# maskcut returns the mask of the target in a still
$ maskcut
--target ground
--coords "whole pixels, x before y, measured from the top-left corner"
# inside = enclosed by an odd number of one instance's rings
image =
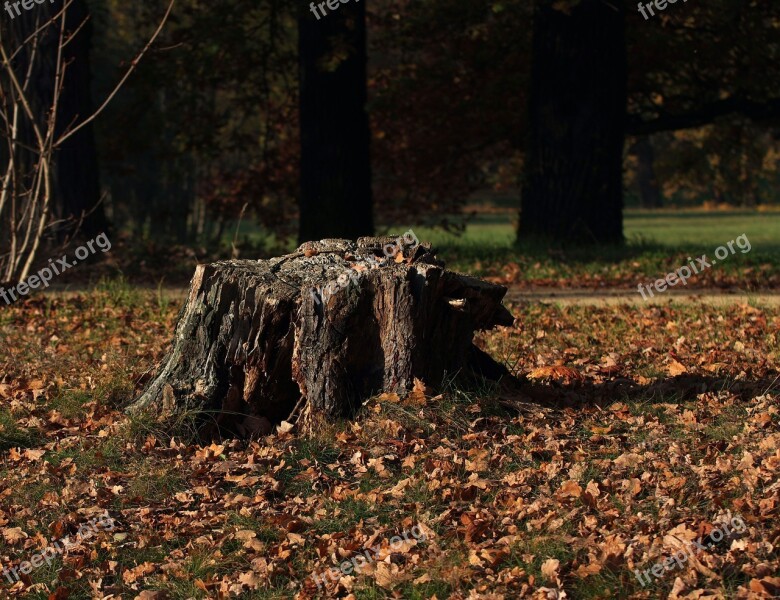
[[[351,597],[362,600],[385,598],[629,598],[767,598],[780,596],[780,480],[780,309],[777,304],[738,298],[716,306],[671,295],[656,302],[581,303],[524,300],[525,284],[511,290],[515,325],[481,335],[478,343],[521,378],[521,386],[485,385],[464,387],[453,379],[436,391],[422,385],[406,399],[385,395],[368,400],[355,421],[324,425],[312,437],[284,428],[263,439],[198,444],[189,439],[186,421],[172,439],[151,416],[129,419],[118,409],[142,387],[167,347],[178,311],[177,297],[142,291],[113,278],[86,292],[38,295],[0,312],[0,432],[0,564],[13,569],[100,514],[116,521],[11,585],[3,574],[1,598],[278,598]],[[360,572],[326,579],[326,570],[373,546],[377,554]],[[425,534],[390,548],[391,539],[416,527]],[[654,574],[653,566],[675,555],[681,560]],[[764,276],[777,282],[777,267],[770,260]]]

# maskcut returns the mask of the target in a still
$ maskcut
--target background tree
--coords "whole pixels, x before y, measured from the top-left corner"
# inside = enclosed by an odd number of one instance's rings
[[[160,50],[144,63],[98,127],[110,214],[141,238],[153,244],[186,243],[218,244],[225,236],[233,237],[235,222],[244,209],[244,224],[253,221],[269,234],[269,245],[295,234],[299,151],[297,85],[297,9],[280,0],[226,0],[205,4],[197,0],[178,0]],[[103,33],[99,41],[96,88],[105,89],[129,49],[135,48],[155,25],[158,10],[152,6],[110,0],[94,4]]]
[[[660,208],[663,206],[663,199],[656,175],[655,168],[655,153],[650,136],[639,136],[631,147],[631,151],[636,160],[635,171],[636,174],[635,179],[640,195],[640,202],[642,207],[647,209]]]
[[[140,69],[109,114],[96,125],[108,215],[152,249],[173,242],[226,250],[236,231],[251,233],[255,252],[277,252],[297,238],[300,195],[299,7],[276,0],[179,0],[163,46]],[[367,111],[370,118],[373,213],[376,226],[429,224],[460,230],[467,217],[463,208],[498,191],[512,194],[529,168],[529,92],[531,88],[533,3],[529,0],[430,0],[422,3],[405,0],[373,0],[367,6],[368,48]],[[776,185],[776,167],[770,158],[780,147],[770,129],[776,121],[775,98],[780,97],[778,48],[780,7],[768,2],[723,0],[705,5],[676,4],[646,22],[632,4],[626,16],[629,148],[620,148],[622,165],[628,203],[639,197],[635,158],[628,150],[639,137],[653,136],[655,175],[665,204],[700,203],[716,198],[735,203],[771,201],[770,186]],[[104,92],[122,67],[121,58],[131,53],[154,26],[157,9],[148,4],[129,4],[113,0],[87,0],[95,19],[95,92]],[[318,20],[307,10],[310,24],[330,28],[352,1]],[[562,86],[561,97],[572,98],[578,94],[570,84]],[[575,112],[557,114],[563,128]],[[694,176],[685,181],[683,167]],[[604,10],[614,3],[598,1]],[[333,40],[349,39],[338,32]]]
[[[622,242],[622,157],[625,134],[624,127],[626,107],[626,57],[624,31],[624,11],[619,3],[607,3],[600,0],[576,0],[567,3],[550,0],[538,0],[534,20],[533,65],[531,81],[529,145],[521,204],[519,238],[543,237],[558,241],[575,240],[606,243]]]
[[[84,236],[91,238],[108,229],[104,207],[100,200],[100,184],[97,151],[93,126],[90,122],[62,144],[57,156],[56,187],[58,194],[59,216],[72,222],[75,227],[79,227]],[[64,73],[62,94],[59,101],[59,113],[56,126],[56,136],[60,136],[70,128],[78,125],[94,111],[91,89],[92,80],[91,63],[91,45],[93,24],[86,2],[82,0],[74,0],[66,13],[65,28],[70,40],[64,48],[64,59],[68,66]],[[51,15],[58,2],[53,5],[43,5]]]
[[[299,20],[301,159],[301,184],[299,242],[329,238],[355,238],[374,233],[371,183],[370,138],[367,108],[366,2],[339,4],[337,9],[318,17],[306,11]]]

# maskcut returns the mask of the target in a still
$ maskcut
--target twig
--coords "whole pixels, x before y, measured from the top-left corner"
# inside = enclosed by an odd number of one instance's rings
[[[158,27],[148,42],[138,55],[131,61],[130,67],[101,105],[93,114],[67,133],[58,139],[55,145],[60,145],[84,127],[96,119],[103,111],[122,87],[125,82],[134,71],[139,63],[161,32],[170,15],[176,0],[170,0],[167,10]]]

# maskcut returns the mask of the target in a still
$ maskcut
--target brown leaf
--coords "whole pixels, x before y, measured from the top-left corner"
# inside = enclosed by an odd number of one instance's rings
[[[135,600],[168,600],[170,596],[166,591],[150,590],[145,590],[138,594],[135,598]]]
[[[688,373],[688,369],[681,363],[673,358],[671,358],[670,362],[667,368],[670,375],[675,376],[683,374]]]
[[[133,568],[125,570],[122,575],[123,581],[127,584],[133,583],[145,576],[155,571],[155,565],[149,562],[145,562]],[[161,597],[155,596],[147,597],[151,600],[159,599]],[[151,593],[158,593],[156,592],[148,592]]]
[[[8,544],[13,545],[27,538],[28,536],[22,529],[18,527],[12,528],[6,528],[2,530],[2,535],[5,540]]]
[[[776,598],[780,597],[780,577],[766,577],[762,579],[752,579],[749,584],[749,587],[752,592],[759,594],[761,598]]]
[[[578,485],[576,481],[570,480],[563,483],[556,494],[560,498],[572,497],[573,498],[579,498],[582,493],[582,488]]]
[[[536,368],[527,375],[528,378],[534,380],[564,380],[565,382],[574,381],[582,381],[584,378],[578,371],[572,368],[560,365],[554,365]]]
[[[557,577],[559,566],[560,568],[560,560],[552,558],[548,558],[541,566],[541,572],[549,581]]]

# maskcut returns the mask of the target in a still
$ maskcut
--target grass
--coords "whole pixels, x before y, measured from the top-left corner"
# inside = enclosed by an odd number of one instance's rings
[[[743,211],[710,212],[698,211],[650,211],[628,210],[624,214],[624,232],[627,242],[624,247],[590,247],[556,248],[542,247],[516,240],[516,222],[511,214],[481,214],[468,224],[464,235],[448,233],[436,228],[412,227],[419,239],[431,241],[450,267],[467,272],[508,277],[517,282],[528,282],[537,285],[570,285],[574,283],[584,287],[595,281],[616,285],[645,280],[654,280],[687,263],[687,257],[706,254],[711,258],[717,247],[746,234],[752,249],[745,254],[735,245],[735,253],[718,264],[711,277],[740,277],[743,288],[759,288],[769,285],[769,278],[780,270],[780,228],[776,224],[780,215]],[[689,280],[689,287],[712,285],[709,277],[700,277]],[[759,271],[752,276],[745,276],[746,268]],[[410,225],[404,224],[392,230],[402,231]],[[508,269],[507,264],[516,263],[519,269]]]
[[[654,280],[687,263],[687,256],[712,255],[717,247],[746,234],[752,246],[751,251],[743,255],[740,250],[719,264],[714,277],[731,276],[730,284],[737,285],[736,275],[742,275],[742,289],[758,289],[779,285],[767,281],[772,276],[776,278],[780,267],[780,211],[760,212],[740,209],[709,211],[698,209],[665,209],[653,211],[630,209],[624,210],[624,234],[627,244],[621,247],[544,247],[516,240],[517,212],[510,206],[503,212],[479,212],[468,222],[463,233],[451,233],[423,223],[404,222],[378,228],[377,233],[398,235],[411,228],[419,239],[432,242],[449,267],[465,272],[506,277],[512,281],[537,285],[566,285],[565,281],[586,286],[594,280],[612,285],[625,284],[628,277],[635,287],[638,276]],[[241,223],[241,236],[248,244],[260,247],[273,238],[250,222]],[[714,285],[707,277],[689,280],[689,287],[704,287]],[[759,272],[746,277],[745,270],[753,268]],[[292,252],[296,243],[289,241],[285,249]],[[275,253],[282,251],[276,246]]]
[[[626,210],[624,214],[624,235],[629,244],[629,248],[653,248],[678,249],[696,245],[708,251],[745,233],[753,246],[772,254],[780,251],[780,230],[775,223],[780,214],[749,211],[660,210],[656,211]],[[403,224],[393,230],[411,226],[418,238],[429,240],[436,245],[444,248],[473,246],[500,249],[509,249],[515,244],[517,222],[515,214],[479,214],[467,225],[464,235],[449,233],[437,228],[416,227],[412,224]]]
[[[8,409],[0,406],[0,451],[4,451],[14,447],[31,448],[36,446],[43,442],[43,438],[40,431],[35,427],[21,427],[17,424],[17,420]]]

